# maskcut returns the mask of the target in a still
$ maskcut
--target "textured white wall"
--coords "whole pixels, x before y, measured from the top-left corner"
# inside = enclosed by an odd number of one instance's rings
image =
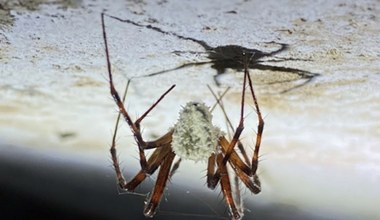
[[[306,59],[310,61],[287,61],[267,64],[303,69],[321,75],[307,85],[283,94],[278,93],[292,84],[269,85],[262,83],[280,75],[269,71],[263,72],[251,70],[266,123],[261,153],[262,157],[260,172],[263,183],[263,192],[253,199],[253,203],[268,202],[293,205],[308,212],[317,212],[342,218],[346,217],[366,219],[380,218],[375,204],[379,204],[380,192],[378,185],[380,181],[380,112],[380,89],[379,1],[223,1],[192,2],[176,1],[146,2],[130,1],[115,1],[104,3],[85,0],[68,8],[55,4],[42,4],[34,11],[18,6],[8,12],[15,18],[11,23],[0,21],[0,140],[5,145],[13,145],[45,151],[63,152],[67,155],[94,155],[108,167],[109,161],[108,148],[116,114],[115,106],[108,92],[105,61],[100,23],[100,13],[104,8],[110,14],[142,23],[150,22],[161,29],[205,41],[212,46],[234,44],[267,51],[276,50],[273,45],[268,46],[264,42],[273,41],[290,44],[290,49],[281,53],[279,57]],[[107,29],[115,78],[121,91],[128,78],[178,66],[191,61],[207,60],[204,54],[189,54],[175,55],[171,51],[203,51],[202,47],[190,41],[185,41],[149,30],[107,19]],[[216,71],[205,65],[178,70],[149,78],[136,79],[132,84],[126,106],[133,117],[139,115],[164,91],[172,84],[177,84],[176,88],[147,119],[143,126],[146,137],[154,137],[162,134],[175,123],[180,107],[190,100],[203,101],[212,106],[214,99],[206,88],[207,83],[214,87],[213,75]],[[234,86],[224,100],[233,122],[237,125],[242,74],[231,71],[221,77],[221,81]],[[203,187],[204,179],[192,178],[193,173],[203,172],[206,165],[187,162],[180,169],[179,177],[172,179],[177,186],[185,182]],[[120,133],[119,146],[129,146],[129,157],[126,150],[121,150],[120,156],[127,166],[137,166],[135,146],[127,126],[123,125]],[[246,118],[246,129],[243,137],[247,145],[251,147],[256,123],[256,116],[251,107],[247,109],[252,113]],[[221,113],[215,112],[215,123],[223,128],[224,122]],[[248,192],[245,199],[250,203],[251,199]],[[6,12],[2,17],[9,18]]]

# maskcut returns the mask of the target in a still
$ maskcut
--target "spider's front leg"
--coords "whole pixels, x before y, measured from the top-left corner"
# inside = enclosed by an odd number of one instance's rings
[[[256,113],[258,118],[258,124],[257,129],[256,140],[253,157],[252,158],[252,171],[255,176],[258,166],[259,151],[261,146],[261,142],[264,128],[264,122],[258,103],[257,99],[255,95],[251,78],[249,74],[248,68],[246,66],[245,71],[246,76],[247,74],[248,83],[252,98],[256,109]]]
[[[233,138],[225,151],[224,156],[222,162],[225,167],[231,156],[234,151],[234,148],[239,141],[240,136],[244,128],[244,105],[245,93],[247,78],[248,73],[246,71],[244,75],[244,76],[242,92],[241,101],[241,110],[239,124],[235,131]],[[219,181],[220,180],[222,171],[221,172],[222,167],[218,165],[218,168],[214,174],[209,178],[207,179],[209,180],[208,185],[209,188],[214,189]],[[244,66],[247,68],[247,65]]]
[[[160,167],[155,186],[151,195],[148,196],[147,201],[144,208],[144,215],[147,217],[153,217],[155,214],[158,206],[161,200],[165,187],[170,175],[171,168],[175,155],[175,153],[171,151],[164,159],[161,164]]]
[[[236,206],[233,195],[232,194],[232,190],[229,176],[226,164],[224,164],[223,159],[224,157],[222,153],[218,153],[218,154],[213,153],[209,158],[208,160],[207,179],[207,183],[209,187],[209,188],[213,188],[209,186],[216,184],[215,185],[220,181],[221,189],[224,196],[224,198],[228,207],[228,210],[230,215],[233,220],[237,220],[242,218],[242,213],[239,212],[237,207]],[[212,182],[215,180],[215,176],[218,172],[219,177],[217,182]],[[215,168],[216,164],[218,168],[216,173],[214,174]]]
[[[148,166],[146,158],[144,151],[147,147],[151,148],[155,148],[154,142],[150,142],[150,147],[144,140],[141,134],[140,127],[141,122],[149,113],[164,97],[166,95],[176,86],[174,85],[167,90],[148,110],[139,118],[134,122],[132,120],[130,116],[126,110],[124,104],[119,95],[114,85],[113,80],[111,65],[108,46],[104,19],[105,15],[103,12],[101,15],[102,30],[105,48],[106,59],[107,63],[107,67],[109,80],[110,92],[115,102],[118,107],[119,111],[125,120],[128,124],[133,134],[139,150],[140,164],[143,171],[148,171]],[[114,146],[111,150],[111,154],[115,151]]]
[[[248,62],[246,62],[244,68],[244,79],[242,92],[241,111],[239,124],[234,134],[233,139],[229,142],[224,136],[220,137],[218,142],[221,152],[217,152],[218,156],[211,155],[209,159],[207,178],[208,188],[214,189],[220,180],[222,190],[231,215],[233,219],[239,219],[240,216],[233,198],[230,184],[226,167],[226,163],[228,162],[234,170],[239,179],[245,184],[250,191],[256,194],[260,192],[261,188],[259,180],[256,174],[258,163],[258,158],[262,135],[264,126],[264,122],[253,90],[252,81],[249,75],[248,68]],[[244,128],[244,102],[245,88],[247,83],[248,83],[258,117],[259,122],[255,148],[251,163],[243,161],[233,148],[239,143],[239,138]],[[215,172],[215,159],[217,164],[217,169]]]

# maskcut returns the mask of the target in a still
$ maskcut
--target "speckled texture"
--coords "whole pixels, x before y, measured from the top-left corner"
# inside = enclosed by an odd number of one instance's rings
[[[380,204],[380,147],[380,92],[380,77],[379,0],[347,1],[222,1],[212,1],[193,3],[189,1],[113,1],[112,4],[86,0],[73,7],[63,7],[59,4],[40,4],[32,10],[0,6],[0,142],[34,148],[72,152],[85,152],[99,155],[107,166],[109,144],[116,114],[116,109],[107,89],[106,69],[100,23],[100,13],[104,8],[111,14],[205,41],[212,46],[235,44],[270,52],[276,47],[265,43],[272,41],[290,44],[290,49],[281,53],[276,57],[304,59],[291,61],[271,62],[269,57],[267,64],[303,69],[320,75],[307,85],[283,94],[278,93],[293,83],[269,85],[265,83],[277,77],[292,77],[286,74],[269,71],[250,70],[266,122],[262,146],[260,170],[263,192],[252,199],[247,193],[246,203],[275,202],[337,219],[380,219],[376,204]],[[198,44],[106,18],[113,69],[118,88],[122,90],[127,78],[171,68],[193,61],[202,61],[207,58],[201,53],[176,54],[172,51],[205,51]],[[151,138],[161,135],[175,124],[180,107],[189,101],[202,101],[211,106],[215,101],[205,85],[209,84],[215,88],[213,77],[215,72],[208,64],[186,68],[149,78],[134,79],[126,104],[133,117],[141,114],[172,84],[178,85],[143,122],[144,136]],[[242,74],[230,71],[221,77],[222,85],[234,85],[223,101],[234,125],[238,122]],[[179,174],[171,181],[203,186],[204,179],[193,177],[206,169],[204,164],[194,165],[185,162]],[[133,158],[137,156],[128,126],[122,125],[119,144],[130,148],[119,152],[122,158]],[[249,149],[255,136],[256,116],[252,108],[246,108],[252,112],[245,119],[246,128],[242,135],[244,142]],[[225,122],[221,113],[215,110],[214,121],[224,131]],[[138,166],[136,159],[127,166]]]
[[[173,128],[174,132],[173,133],[172,148],[177,155],[183,159],[187,159],[195,161],[201,161],[205,162],[210,157],[212,153],[216,153],[218,148],[218,140],[221,135],[223,135],[219,128],[215,127],[212,123],[212,116],[209,108],[204,103],[188,102],[183,108],[179,114],[179,119]]]

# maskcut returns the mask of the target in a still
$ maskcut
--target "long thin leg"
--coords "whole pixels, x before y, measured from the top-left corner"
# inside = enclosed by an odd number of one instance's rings
[[[218,168],[219,169],[221,173],[220,182],[222,191],[226,202],[228,207],[228,209],[232,219],[236,220],[241,218],[242,217],[239,212],[234,201],[233,195],[232,194],[232,190],[228,173],[227,168],[223,161],[224,158],[222,154],[218,154],[217,156],[217,160]]]
[[[208,160],[207,173],[207,184],[208,188],[213,189],[215,188],[218,182],[213,182],[215,181],[214,174],[215,176],[216,159],[216,154],[214,153],[212,153]]]
[[[208,85],[207,85],[209,89],[216,99],[216,103],[210,108],[210,112],[214,112],[213,111],[218,104],[223,98],[227,92],[228,92],[231,87],[227,87],[223,93],[218,97],[217,98],[214,92],[210,86]]]
[[[153,192],[149,197],[147,202],[144,208],[144,215],[147,217],[153,217],[159,204],[167,182],[169,177],[171,165],[175,156],[175,152],[170,152],[165,158],[161,165]]]
[[[259,108],[255,94],[253,88],[252,81],[249,74],[247,62],[245,62],[244,71],[244,82],[242,98],[241,117],[239,125],[231,142],[230,143],[223,137],[219,138],[219,143],[222,148],[224,154],[225,154],[223,161],[225,165],[225,160],[229,161],[235,170],[237,174],[243,182],[253,193],[257,193],[261,191],[260,183],[256,174],[258,163],[258,158],[262,135],[264,126],[264,122]],[[240,158],[236,153],[233,148],[236,144],[243,129],[244,101],[244,95],[246,83],[247,79],[249,86],[250,90],[255,106],[259,121],[258,130],[256,138],[256,143],[254,152],[252,160],[252,167],[248,167]],[[214,188],[218,182],[221,177],[220,166],[217,171],[210,181],[209,187]],[[253,175],[253,182],[249,177]],[[241,129],[240,133],[239,133],[239,128]]]
[[[233,151],[230,158],[229,162],[233,169],[235,170],[236,174],[240,179],[252,193],[256,194],[260,192],[261,190],[261,185],[259,180],[255,173],[253,172],[251,167],[246,165],[241,159],[236,152],[237,151]],[[222,152],[225,153],[228,148],[229,144],[227,140],[223,137],[219,138],[219,143],[221,147]],[[253,175],[253,180],[251,179],[252,177]]]
[[[243,161],[236,152],[234,149],[229,160],[229,164],[230,164],[236,173],[236,174],[240,179],[252,193],[256,194],[261,191],[261,185],[259,180],[256,174],[252,172],[252,168],[243,162]],[[222,175],[219,168],[215,174],[215,155],[212,155],[209,159],[208,163],[207,176],[207,185],[209,189],[214,189],[218,183]],[[229,143],[225,137],[221,137],[219,140],[219,144],[224,155],[229,148]],[[253,179],[251,179],[252,177],[253,175]]]
[[[121,113],[128,124],[133,134],[138,145],[140,161],[140,163],[142,170],[146,170],[148,166],[147,165],[146,156],[145,158],[144,150],[146,147],[146,143],[143,139],[140,130],[140,122],[164,97],[166,95],[174,88],[174,85],[165,92],[152,107],[147,110],[143,115],[143,116],[138,119],[137,123],[134,123],[124,107],[124,104],[119,95],[114,85],[113,81],[111,65],[108,47],[106,31],[105,28],[104,14],[102,12],[101,17],[103,36],[105,46],[105,50],[107,65],[108,74],[109,78],[110,92],[113,98],[119,109],[120,114]]]
[[[141,122],[158,104],[173,88],[174,90],[175,85],[172,85],[166,92],[162,94],[158,100],[141,116],[135,121],[135,125],[139,128],[140,128],[140,124]]]
[[[119,111],[117,118],[114,130],[113,139],[112,137],[112,142],[110,150],[111,156],[116,174],[118,182],[119,185],[121,186],[125,185],[126,181],[124,176],[119,165],[116,148],[116,141],[117,133],[119,125],[121,114]],[[123,97],[123,101],[125,100],[127,93],[131,80],[128,80],[124,93]]]
[[[247,77],[247,73],[245,73],[244,76],[242,94],[240,118],[238,127],[237,127],[235,132],[233,138],[229,144],[228,148],[224,154],[223,163],[225,167],[227,163],[230,158],[230,157],[234,150],[235,145],[236,145],[239,140],[239,138],[244,128],[244,102],[246,85]],[[212,179],[211,181],[210,179],[210,188],[212,188],[212,189],[216,186],[219,181],[221,177],[221,167],[218,167],[218,168]]]
[[[131,129],[134,135],[139,147],[140,161],[141,167],[146,170],[147,164],[145,155],[143,151],[144,142],[139,130],[133,122],[126,110],[125,110],[123,102],[122,102],[118,93],[114,86],[112,74],[111,64],[110,60],[109,53],[107,38],[105,28],[104,13],[102,13],[101,16],[103,35],[104,42],[105,46],[105,50],[107,63],[107,67],[109,79],[110,88],[110,92],[113,98],[119,109],[119,111],[123,116],[127,122]]]
[[[144,181],[147,176],[153,174],[158,168],[161,164],[165,157],[171,152],[171,148],[169,144],[165,146],[158,148],[155,149],[155,150],[148,160],[148,168],[145,170],[141,170],[136,174],[134,178],[132,178],[128,183],[124,183],[122,186],[119,182],[119,186],[123,189],[129,191],[134,191],[134,189]]]
[[[261,142],[264,126],[264,121],[262,117],[262,116],[254,91],[251,78],[248,71],[248,68],[245,68],[245,74],[247,75],[248,79],[249,88],[252,96],[258,118],[258,125],[256,139],[255,147],[253,156],[252,161],[252,171],[255,175],[257,170],[258,165],[259,149],[260,151]]]
[[[230,143],[229,147],[224,156],[223,160],[223,164],[226,164],[229,159],[232,152],[236,144],[239,140],[239,138],[244,128],[244,107],[245,93],[247,78],[248,72],[245,72],[244,75],[243,85],[241,103],[241,107],[240,118],[239,123],[236,129],[232,140]]]
[[[225,119],[229,127],[232,131],[233,132],[235,132],[235,130],[232,125],[231,121],[228,116],[223,104],[222,98],[228,90],[231,87],[228,87],[224,93],[218,97],[216,94],[208,84],[208,86],[209,90],[217,101],[217,103],[211,108],[211,112],[215,107],[217,105],[219,105],[225,117]],[[241,153],[242,154],[246,164],[250,166],[250,162],[248,158],[248,156],[242,144],[239,139],[237,145]]]
[[[243,163],[243,162],[238,155],[234,150],[229,161],[230,164],[235,171],[236,174],[235,179],[239,177],[249,190],[255,194],[257,194],[262,191],[261,190],[261,184],[256,174],[252,172],[251,165],[250,160],[249,162],[248,156],[241,142],[239,141],[237,145],[243,157],[245,163]],[[228,148],[228,142],[224,137],[220,137],[219,143],[222,148],[221,148],[224,154]],[[234,130],[225,110],[224,107],[222,100],[221,100],[219,104],[220,108],[221,108],[232,131],[234,131]],[[253,175],[253,181],[249,178]],[[214,96],[216,96],[214,92],[211,90]]]

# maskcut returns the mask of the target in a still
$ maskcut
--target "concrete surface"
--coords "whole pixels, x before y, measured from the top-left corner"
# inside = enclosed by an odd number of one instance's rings
[[[265,43],[272,41],[289,44],[289,49],[267,59],[266,65],[295,68],[319,74],[310,83],[284,93],[280,92],[303,82],[291,74],[274,71],[251,70],[266,124],[261,154],[260,173],[264,189],[257,197],[245,192],[246,219],[259,219],[270,214],[273,219],[379,219],[380,215],[376,204],[380,204],[380,137],[380,103],[379,20],[380,2],[376,0],[348,1],[168,1],[84,1],[2,1],[0,6],[0,134],[2,194],[15,204],[15,213],[28,215],[24,202],[40,201],[44,191],[55,194],[55,184],[47,184],[32,188],[30,193],[24,183],[26,174],[34,187],[40,184],[33,176],[50,176],[52,183],[61,183],[61,176],[69,178],[76,172],[71,187],[81,186],[92,198],[79,202],[75,196],[66,199],[50,198],[36,207],[37,211],[46,204],[54,204],[56,216],[66,212],[63,203],[82,211],[70,215],[91,218],[91,210],[120,214],[111,217],[106,215],[103,219],[121,219],[123,215],[141,215],[144,198],[117,195],[108,151],[116,114],[115,106],[108,92],[105,60],[99,15],[105,9],[109,14],[130,19],[141,24],[150,24],[167,31],[204,41],[213,47],[232,44],[269,52],[278,49],[276,45]],[[191,100],[205,101],[209,106],[215,102],[206,85],[210,85],[218,91],[223,91],[228,84],[233,87],[223,100],[234,124],[238,124],[239,99],[242,74],[231,69],[220,77],[222,84],[218,89],[214,83],[215,70],[208,65],[198,65],[151,77],[135,79],[132,83],[126,106],[133,116],[138,116],[164,91],[172,84],[177,84],[176,88],[143,123],[145,137],[152,138],[161,135],[176,122],[180,106]],[[196,43],[107,18],[106,22],[114,73],[120,91],[128,78],[172,68],[191,62],[207,61],[203,48]],[[167,188],[172,196],[196,189],[214,199],[214,206],[222,209],[214,213],[211,208],[204,211],[215,218],[227,215],[217,191],[209,192],[204,185],[205,164],[186,161]],[[128,176],[137,171],[138,164],[135,145],[127,126],[122,124],[118,142],[121,149],[119,153]],[[242,136],[247,147],[252,146],[257,117],[251,108],[246,108],[251,112],[246,118],[246,129]],[[110,207],[96,203],[96,210],[79,204],[101,198],[116,203]],[[175,202],[163,209],[178,213],[194,213],[197,209],[187,210],[176,208]],[[214,120],[221,128],[226,127],[222,114],[215,110]],[[83,188],[82,183],[91,180],[111,182]],[[137,203],[136,208],[119,211],[112,211],[116,207]],[[278,79],[291,79],[287,83],[269,84]],[[52,167],[60,171],[60,175],[50,175]],[[17,191],[27,199],[14,199]],[[200,53],[173,53],[173,51],[196,51]],[[113,189],[106,192],[98,186],[106,186]],[[78,177],[96,172],[83,180]],[[282,58],[299,59],[273,62]],[[58,185],[65,192],[66,184]],[[45,158],[47,162],[41,165],[41,158]],[[158,218],[172,218],[164,214]],[[55,199],[62,202],[52,203]]]

